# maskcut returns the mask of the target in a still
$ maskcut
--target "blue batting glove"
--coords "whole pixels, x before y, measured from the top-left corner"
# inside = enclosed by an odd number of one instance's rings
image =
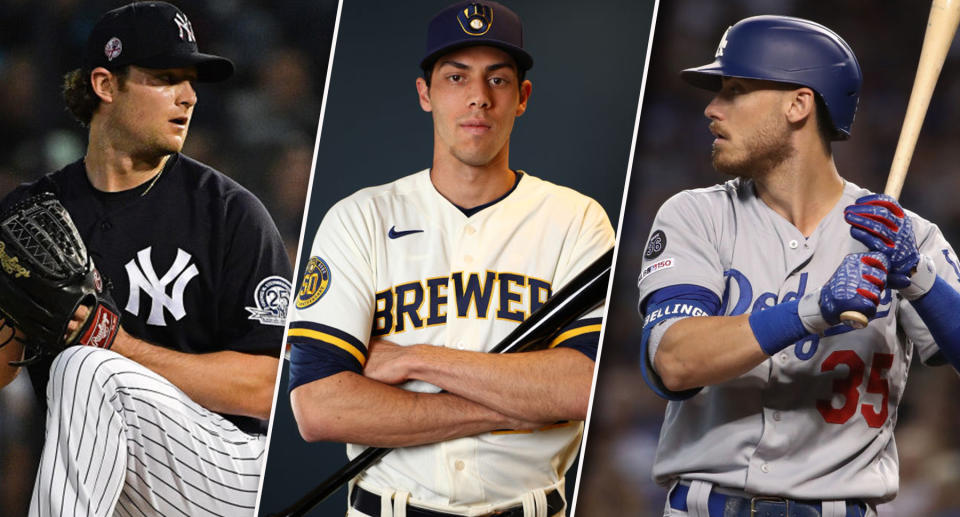
[[[848,254],[833,275],[821,289],[819,300],[820,311],[824,320],[831,325],[840,324],[840,314],[847,311],[856,311],[871,319],[875,315],[881,294],[885,286],[889,264],[887,256],[879,252]]]
[[[896,200],[886,194],[874,194],[857,199],[856,204],[848,206],[844,212],[844,218],[851,226],[851,235],[872,251],[881,252],[889,258],[889,270],[888,283],[892,288],[901,289],[910,286],[910,276],[919,261],[919,253],[910,219]]]

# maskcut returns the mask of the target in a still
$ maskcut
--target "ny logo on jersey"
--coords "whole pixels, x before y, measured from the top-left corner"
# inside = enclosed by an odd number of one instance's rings
[[[190,264],[191,255],[179,248],[173,264],[165,274],[159,278],[152,264],[150,246],[137,253],[137,258],[128,262],[125,266],[129,279],[130,289],[128,301],[125,310],[135,316],[139,315],[141,290],[152,298],[151,308],[147,323],[152,325],[165,326],[164,307],[179,321],[186,315],[183,299],[187,284],[199,274],[196,264]],[[167,286],[173,282],[172,295],[167,295]]]
[[[189,21],[183,13],[177,13],[174,18],[174,20],[179,30],[179,36],[180,38],[190,42],[196,42],[191,23]]]

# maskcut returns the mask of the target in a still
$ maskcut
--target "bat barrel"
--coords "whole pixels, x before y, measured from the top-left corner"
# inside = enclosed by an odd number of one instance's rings
[[[916,74],[907,109],[884,192],[895,198],[899,198],[926,113],[946,57],[960,22],[960,0],[933,0],[931,7]]]

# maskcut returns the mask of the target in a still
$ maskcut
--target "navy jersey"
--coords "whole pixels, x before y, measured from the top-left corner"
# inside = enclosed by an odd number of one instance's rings
[[[45,191],[53,192],[69,212],[99,271],[112,285],[112,294],[121,312],[122,327],[134,337],[178,351],[200,353],[228,350],[279,356],[293,272],[282,239],[266,209],[255,196],[222,173],[180,154],[173,154],[156,180],[124,192],[107,193],[96,190],[89,182],[82,159],[31,184],[22,185],[3,200],[1,209],[30,195]],[[43,400],[49,360],[29,368],[36,389]],[[248,418],[225,415],[244,430],[256,430],[262,423]]]

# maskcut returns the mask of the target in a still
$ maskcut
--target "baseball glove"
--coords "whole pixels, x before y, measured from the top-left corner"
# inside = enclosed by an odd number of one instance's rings
[[[68,213],[52,193],[45,193],[22,200],[0,216],[0,314],[7,324],[22,332],[25,337],[25,360],[10,364],[21,365],[33,363],[45,355],[54,356],[68,346],[76,344],[110,348],[120,326],[119,313],[90,257]],[[81,304],[89,309],[89,314],[79,329],[67,335],[68,324]]]

